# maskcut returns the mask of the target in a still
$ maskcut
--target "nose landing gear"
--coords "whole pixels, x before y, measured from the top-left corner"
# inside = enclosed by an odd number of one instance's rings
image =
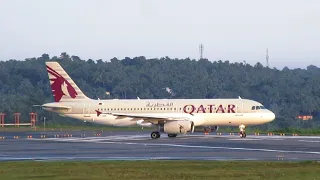
[[[240,138],[246,138],[245,125],[244,126],[241,122],[241,125],[239,127],[240,131],[239,136],[240,134]]]

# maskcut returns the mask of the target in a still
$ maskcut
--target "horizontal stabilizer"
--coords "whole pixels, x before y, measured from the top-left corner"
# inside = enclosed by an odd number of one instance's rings
[[[58,109],[70,109],[72,108],[68,106],[56,105],[32,105],[35,107],[47,108]]]

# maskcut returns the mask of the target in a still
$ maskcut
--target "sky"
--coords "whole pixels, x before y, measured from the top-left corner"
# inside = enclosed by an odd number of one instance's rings
[[[76,55],[83,59],[101,59],[107,61],[114,57],[119,58],[143,56],[147,58],[159,58],[167,56],[171,58],[183,58],[200,59],[199,45],[204,44],[203,57],[213,61],[220,60],[234,62],[246,62],[253,65],[259,62],[266,66],[266,48],[269,52],[269,65],[280,69],[286,66],[290,68],[304,68],[311,64],[320,67],[320,0],[199,0],[27,0],[0,0],[0,60],[7,60],[11,59],[24,60],[25,58],[38,57],[45,53],[54,56],[59,56],[62,52],[66,52],[70,55]]]

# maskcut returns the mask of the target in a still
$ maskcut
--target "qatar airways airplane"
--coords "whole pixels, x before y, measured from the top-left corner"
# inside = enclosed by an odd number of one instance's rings
[[[234,99],[127,99],[97,100],[88,98],[79,88],[60,65],[58,62],[46,62],[46,66],[54,99],[55,102],[48,103],[41,105],[35,105],[40,107],[45,110],[57,113],[62,116],[69,117],[83,121],[112,126],[132,126],[155,127],[155,131],[151,133],[151,138],[156,139],[160,137],[160,133],[164,133],[171,137],[175,137],[179,134],[194,133],[196,128],[208,129],[211,131],[217,131],[219,126],[239,126],[240,132],[240,137],[246,138],[245,126],[264,124],[275,120],[275,114],[264,107],[261,103],[251,100],[238,98]]]

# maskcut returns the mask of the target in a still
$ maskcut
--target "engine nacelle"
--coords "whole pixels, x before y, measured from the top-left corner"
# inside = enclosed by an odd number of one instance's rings
[[[166,124],[160,125],[160,131],[165,133],[168,134],[185,134],[189,132],[194,132],[194,123],[191,121],[184,120],[181,120],[177,121],[171,121],[164,123]]]

